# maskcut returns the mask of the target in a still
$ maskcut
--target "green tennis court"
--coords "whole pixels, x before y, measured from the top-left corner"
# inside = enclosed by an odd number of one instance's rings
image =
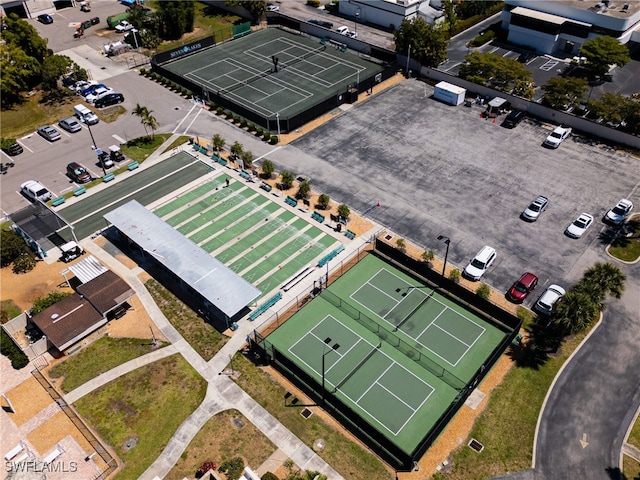
[[[297,272],[319,258],[338,243],[335,238],[279,205],[261,191],[251,188],[245,183],[232,178],[224,172],[188,191],[182,192],[154,211],[157,215],[263,292],[263,297],[283,284]]]
[[[373,76],[383,70],[380,65],[348,52],[346,48],[335,42],[326,42],[321,39],[298,35],[276,28],[269,28],[254,32],[242,38],[195,53],[163,65],[164,69],[181,76],[203,89],[224,97],[264,118],[287,118],[298,114],[331,95],[346,91],[346,87]]]

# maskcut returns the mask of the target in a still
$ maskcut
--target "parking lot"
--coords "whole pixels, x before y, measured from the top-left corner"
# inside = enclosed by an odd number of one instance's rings
[[[573,269],[590,247],[600,252],[604,244],[600,235],[608,229],[600,219],[623,196],[639,204],[637,160],[626,154],[583,143],[579,137],[569,137],[556,151],[541,147],[551,128],[527,119],[511,131],[500,126],[501,116],[496,123],[480,117],[481,107],[449,106],[432,99],[433,88],[417,80],[408,80],[355,107],[271,156],[279,169],[285,168],[311,179],[315,190],[329,193],[333,198],[391,228],[400,235],[444,257],[445,245],[436,238],[443,234],[451,239],[448,261],[461,270],[483,245],[493,246],[498,252],[497,260],[482,280],[504,291],[525,271],[533,271],[540,279],[538,290],[524,303],[528,305],[551,283],[569,284],[582,274],[581,268]],[[564,236],[564,229],[582,212],[591,213],[597,220],[581,239],[575,240]],[[550,206],[537,222],[527,223],[519,218],[521,211],[539,194],[549,197]]]

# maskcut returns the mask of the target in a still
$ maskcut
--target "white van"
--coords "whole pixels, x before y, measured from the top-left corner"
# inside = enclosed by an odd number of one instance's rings
[[[74,115],[82,122],[92,125],[99,123],[99,118],[90,110],[85,106],[81,104],[77,104],[79,105],[74,106]]]

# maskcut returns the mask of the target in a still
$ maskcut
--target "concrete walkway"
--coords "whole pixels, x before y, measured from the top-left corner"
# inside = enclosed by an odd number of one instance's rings
[[[231,358],[246,342],[256,325],[244,320],[239,323],[239,328],[215,356],[207,362],[188,344],[166,318],[157,306],[139,278],[135,274],[140,268],[130,269],[87,238],[81,244],[87,251],[120,276],[133,288],[147,312],[158,328],[172,345],[133,360],[102,374],[66,395],[65,399],[71,403],[117,377],[156,360],[175,353],[180,353],[189,363],[208,383],[207,393],[202,403],[183,423],[174,434],[161,454],[140,478],[146,480],[164,477],[175,464],[196,434],[208,420],[218,413],[231,408],[237,409],[277,446],[280,455],[293,460],[299,468],[320,471],[330,479],[340,480],[344,478],[338,473],[231,380],[225,375],[221,375]],[[285,305],[309,289],[315,277],[311,276],[308,280],[287,292],[281,305]],[[348,244],[343,258],[363,245],[373,232],[380,227],[376,227],[360,238]],[[266,312],[263,318],[267,320],[272,310]],[[164,143],[169,144],[172,138]]]

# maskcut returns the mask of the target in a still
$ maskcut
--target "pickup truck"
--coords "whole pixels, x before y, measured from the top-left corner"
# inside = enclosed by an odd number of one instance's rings
[[[128,31],[134,28],[134,26],[124,19],[122,22],[115,27],[115,30],[119,33],[123,33]]]

